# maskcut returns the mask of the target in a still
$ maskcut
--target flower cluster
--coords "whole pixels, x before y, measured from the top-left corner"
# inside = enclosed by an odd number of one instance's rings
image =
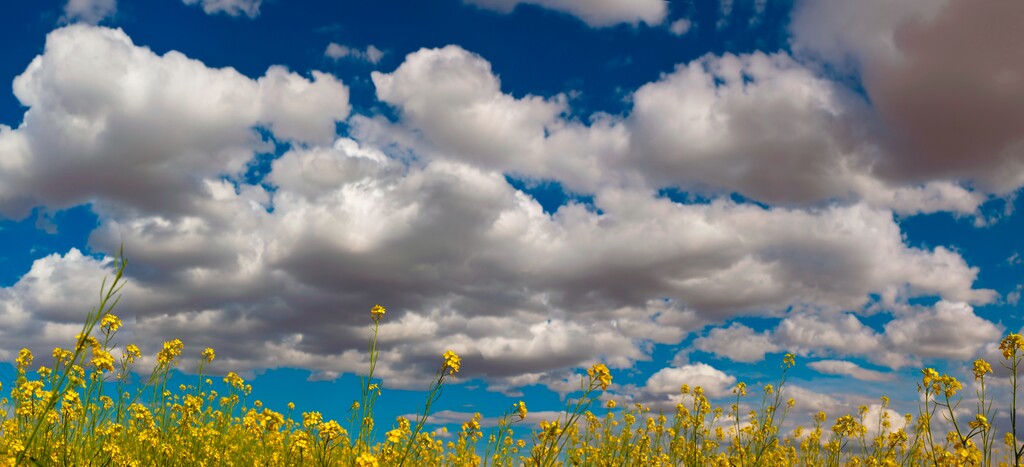
[[[451,349],[443,353],[444,364],[444,368],[448,370],[448,374],[451,375],[458,373],[461,367],[461,360],[459,356],[454,352]]]

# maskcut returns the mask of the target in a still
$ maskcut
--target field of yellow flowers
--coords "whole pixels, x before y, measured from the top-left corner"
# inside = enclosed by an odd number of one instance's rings
[[[180,340],[165,342],[141,388],[125,384],[141,351],[135,344],[116,349],[111,342],[123,322],[113,313],[122,285],[126,261],[120,256],[113,281],[102,286],[100,303],[91,313],[71,349],[54,348],[50,365],[34,366],[36,358],[26,348],[16,357],[17,379],[0,411],[0,462],[10,465],[249,466],[258,465],[429,466],[452,465],[520,466],[585,465],[788,466],[1019,465],[1024,449],[1016,440],[1016,386],[1024,338],[1010,333],[999,345],[1011,376],[1010,427],[994,428],[992,403],[984,384],[993,367],[981,359],[972,364],[978,387],[976,409],[965,419],[960,409],[962,384],[951,376],[924,368],[918,388],[921,404],[917,414],[893,421],[884,409],[875,420],[866,419],[867,409],[833,418],[822,412],[813,417],[813,425],[779,433],[794,400],[784,397],[787,370],[795,365],[794,355],[786,354],[777,383],[760,389],[760,409],[740,414],[748,386],[741,382],[732,390],[736,400],[728,408],[713,407],[701,387],[680,387],[683,402],[671,414],[655,413],[640,404],[617,412],[614,399],[600,405],[597,398],[612,383],[608,368],[597,363],[581,381],[581,393],[572,400],[560,418],[543,422],[531,431],[512,428],[527,417],[527,405],[521,401],[508,408],[495,428],[482,430],[479,414],[464,424],[452,441],[443,441],[424,429],[444,385],[460,370],[461,360],[452,350],[444,353],[419,416],[383,423],[374,419],[373,408],[382,389],[372,380],[378,353],[376,332],[387,311],[379,305],[369,310],[373,326],[368,374],[362,379],[360,400],[352,402],[347,420],[325,420],[319,412],[293,414],[294,404],[280,412],[248,398],[253,388],[233,372],[223,377],[227,393],[217,393],[202,370],[216,358],[213,348],[201,351],[195,384],[168,388],[169,375],[182,358],[184,346]]]

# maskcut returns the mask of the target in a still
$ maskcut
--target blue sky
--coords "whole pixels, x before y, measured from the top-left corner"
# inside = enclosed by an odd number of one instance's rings
[[[73,336],[122,242],[130,262],[121,314],[128,319],[121,340],[138,343],[151,357],[165,339],[181,338],[196,357],[206,345],[218,350],[213,372],[241,371],[266,402],[343,417],[365,363],[370,306],[386,305],[379,373],[386,389],[379,406],[384,418],[414,412],[445,349],[464,356],[463,372],[441,401],[442,421],[463,422],[476,410],[491,418],[522,397],[539,416],[558,410],[583,368],[600,361],[612,366],[615,384],[605,397],[670,409],[681,384],[702,385],[720,399],[740,380],[755,387],[774,381],[784,352],[798,355],[790,381],[797,421],[816,411],[851,412],[887,393],[899,411],[914,411],[919,368],[930,365],[965,377],[970,359],[996,358],[999,337],[1020,330],[1024,259],[1021,189],[1024,181],[1024,64],[1009,47],[1020,41],[1017,4],[957,0],[934,2],[567,0],[310,1],[230,0],[69,0],[7,4],[0,24],[0,324],[0,360],[11,361],[22,346],[47,354]]]

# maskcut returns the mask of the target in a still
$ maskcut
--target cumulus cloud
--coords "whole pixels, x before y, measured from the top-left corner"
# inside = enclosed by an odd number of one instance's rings
[[[728,394],[736,384],[736,378],[710,365],[703,363],[690,364],[663,368],[649,377],[644,386],[639,389],[639,399],[650,402],[656,408],[663,408],[667,406],[673,406],[683,399],[681,392],[682,385],[688,385],[690,389],[700,386],[709,398],[715,398],[722,397]]]
[[[541,150],[545,140],[545,127],[555,124],[560,113],[566,110],[565,98],[546,99],[534,96],[517,99],[502,93],[499,79],[491,73],[490,62],[455,45],[439,49],[424,49],[409,55],[399,68],[391,73],[375,72],[371,75],[379,100],[400,108],[405,122],[422,132],[439,151],[483,167],[502,168],[511,163],[527,169],[545,163]]]
[[[827,200],[864,200],[906,212],[948,210],[968,213],[973,212],[984,198],[953,184],[937,182],[916,186],[894,185],[874,175],[872,167],[877,151],[873,127],[865,103],[838,84],[821,77],[783,53],[768,55],[758,52],[748,55],[708,56],[677,68],[674,72],[639,88],[633,95],[634,106],[628,120],[635,149],[626,166],[639,168],[652,184],[714,193],[737,192],[768,203],[812,204]]]
[[[998,340],[1002,333],[1002,327],[976,315],[969,303],[940,301],[930,307],[900,307],[894,319],[888,321],[880,333],[865,325],[852,313],[797,313],[782,320],[772,333],[778,345],[800,354],[816,356],[839,355],[864,357],[875,363],[895,369],[912,365],[919,365],[925,359],[942,359],[968,360],[980,354],[987,345]],[[811,366],[822,372],[865,375],[865,371],[845,362],[829,362]]]
[[[115,15],[117,10],[117,0],[68,0],[64,7],[64,12],[63,21],[70,22],[79,21],[92,24],[96,24]]]
[[[722,356],[734,361],[745,362],[758,362],[763,360],[766,353],[779,351],[779,347],[774,342],[768,332],[759,333],[741,323],[734,323],[726,328],[714,328],[707,335],[694,340],[693,345],[696,349]]]
[[[966,304],[941,301],[934,306],[923,310],[919,310],[889,322],[885,326],[885,333],[895,349],[914,355],[925,357],[967,360],[973,356],[986,344],[999,340],[1003,332],[1002,327],[976,315],[972,307]]]
[[[782,320],[774,332],[775,336],[788,348],[797,353],[806,355],[817,349],[831,349],[842,353],[864,355],[879,349],[881,337],[874,330],[864,325],[854,314],[820,314],[800,313]]]
[[[254,18],[259,15],[262,0],[181,0],[187,5],[201,4],[205,13],[210,14],[223,13],[232,16],[239,16],[244,15],[250,18]]]
[[[896,184],[873,173],[879,149],[873,136],[876,131],[866,103],[836,83],[820,77],[785,54],[765,54],[710,56],[680,66],[673,72],[639,88],[632,96],[633,108],[627,116],[595,115],[586,123],[565,118],[569,106],[565,95],[514,97],[501,91],[500,81],[485,59],[456,46],[413,52],[395,72],[372,74],[379,99],[400,109],[407,135],[390,137],[412,141],[425,156],[451,158],[540,179],[557,179],[574,191],[590,193],[612,185],[654,189],[670,187],[713,195],[735,192],[767,203],[812,206],[833,202],[864,202],[905,213],[945,211],[973,214],[986,197],[947,180]],[[373,120],[357,119],[355,125],[365,134],[396,133],[402,130]]]
[[[848,376],[859,380],[880,382],[883,381],[889,381],[895,378],[893,374],[866,369],[850,361],[834,360],[821,360],[808,363],[807,366],[819,372],[827,374]]]
[[[305,78],[280,66],[273,66],[258,80],[261,108],[260,123],[265,124],[280,138],[299,142],[330,143],[336,134],[335,122],[342,121],[348,116],[350,109],[348,88],[332,75],[316,71],[312,72],[313,81]]]
[[[277,66],[255,81],[230,68],[212,69],[175,51],[159,56],[144,47],[137,47],[122,30],[74,25],[49,33],[44,50],[14,82],[14,94],[28,109],[18,129],[0,128],[0,145],[5,151],[0,187],[0,213],[22,217],[33,204],[44,204],[58,208],[86,202],[91,197],[100,196],[151,211],[179,214],[197,209],[197,196],[208,187],[202,181],[210,177],[239,175],[256,150],[267,148],[253,129],[265,125],[280,138],[303,143],[331,142],[336,122],[348,117],[348,88],[332,76],[314,71],[312,81]]]
[[[338,60],[344,58],[351,58],[366,61],[372,64],[377,64],[383,57],[385,52],[372,45],[368,45],[365,50],[362,50],[331,42],[325,50],[325,55],[334,60]]]
[[[642,22],[651,25],[656,25],[661,23],[667,15],[667,3],[661,0],[463,0],[467,2],[485,8],[507,13],[512,11],[520,4],[530,4],[570,14],[579,18],[591,26],[598,27],[605,27],[625,23],[637,25]]]

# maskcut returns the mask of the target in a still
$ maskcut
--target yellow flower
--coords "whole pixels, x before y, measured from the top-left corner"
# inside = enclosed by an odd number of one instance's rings
[[[611,383],[612,379],[610,372],[606,365],[599,363],[592,365],[587,372],[592,382],[598,382],[602,390],[606,390]]]
[[[372,318],[375,322],[379,322],[382,318],[386,312],[386,308],[376,303],[371,309],[371,314]]]
[[[92,359],[91,363],[101,372],[106,371],[114,371],[114,360],[112,355],[107,351],[102,349],[94,348],[92,351]]]
[[[236,389],[240,390],[244,388],[244,380],[235,373],[233,372],[228,372],[224,379],[224,382],[229,385]]]
[[[158,363],[164,365],[172,363],[176,357],[180,355],[184,346],[184,344],[178,339],[173,339],[175,340],[165,342],[163,345],[163,349],[158,353],[157,358]]]
[[[449,369],[449,374],[452,375],[459,372],[461,364],[461,358],[451,350],[447,350],[443,355],[445,361],[443,369]]]
[[[464,431],[480,431],[481,427],[479,422],[482,417],[481,413],[474,413],[473,417],[470,420],[463,424],[462,429]]]
[[[314,429],[319,427],[323,422],[323,418],[321,412],[305,412],[302,414],[303,422],[303,426],[308,429]]]
[[[338,422],[334,420],[330,420],[323,425],[321,429],[321,434],[325,440],[331,440],[338,439],[344,436],[348,436],[346,430],[341,427]]]
[[[109,332],[113,332],[117,331],[122,324],[121,320],[115,315],[107,313],[102,319],[101,322],[101,328],[105,329]]]
[[[795,358],[794,354],[790,353],[786,353],[784,356],[784,360],[783,364],[785,368],[790,368],[794,366],[795,364]]]
[[[16,360],[16,366],[20,369],[28,368],[27,367],[32,364],[34,358],[32,352],[26,348],[22,348],[19,352],[18,356]]]
[[[982,379],[986,373],[993,373],[993,369],[989,363],[983,359],[978,359],[973,362],[973,371],[975,379],[978,380]]]
[[[606,406],[609,409],[613,409],[615,408],[617,404],[615,400],[613,399],[611,399],[607,401]]]
[[[130,363],[134,362],[135,359],[141,356],[141,352],[138,346],[134,344],[129,344],[126,348],[126,352],[125,356],[127,361]]]
[[[516,405],[515,403],[516,410],[520,418],[520,420],[524,420],[527,414],[527,410],[526,405],[524,401],[519,401]]]
[[[1021,349],[1024,344],[1024,337],[1017,333],[1009,333],[1000,343],[1000,349],[1005,359],[1010,360],[1015,356],[1017,351]]]
[[[739,382],[736,387],[733,391],[734,394],[738,394],[740,396],[746,396],[746,383],[742,382]]]
[[[371,454],[364,452],[357,457],[355,462],[357,467],[378,467],[379,465],[377,458]]]
[[[990,425],[987,419],[984,415],[980,414],[976,414],[975,420],[970,422],[968,424],[971,429],[980,429],[985,430],[989,429]]]
[[[394,429],[386,432],[387,441],[391,443],[399,443],[401,440],[403,435],[403,431],[399,429]]]
[[[921,370],[923,375],[922,382],[927,391],[927,387],[930,386],[933,380],[938,378],[939,376],[938,372],[932,368],[925,368]]]
[[[208,347],[202,352],[202,356],[205,361],[209,363],[213,361],[215,357],[215,354],[214,349]]]

